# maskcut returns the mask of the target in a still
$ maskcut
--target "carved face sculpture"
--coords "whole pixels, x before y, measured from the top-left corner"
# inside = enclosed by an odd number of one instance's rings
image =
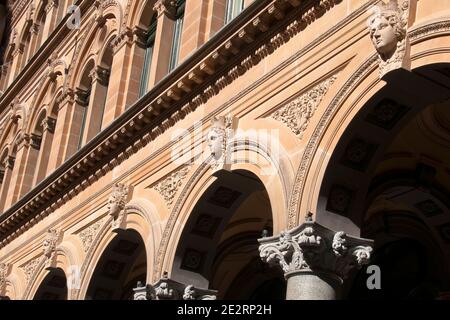
[[[120,212],[120,210],[119,206],[118,201],[115,200],[117,199],[110,199],[108,204],[108,208],[110,215],[115,216]]]
[[[378,14],[372,18],[369,23],[370,36],[374,45],[376,49],[381,55],[385,56],[391,56],[396,50],[398,39],[394,25],[393,21],[389,21],[385,15]]]
[[[222,156],[223,152],[224,134],[224,130],[222,130],[218,128],[212,128],[209,132],[207,137],[208,143],[211,153],[215,159],[220,159]]]

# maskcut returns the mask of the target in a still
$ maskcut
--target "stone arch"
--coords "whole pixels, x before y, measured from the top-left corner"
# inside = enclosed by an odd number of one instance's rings
[[[145,199],[133,199],[124,207],[125,218],[123,230],[132,230],[138,233],[144,242],[147,261],[147,279],[150,279],[153,271],[156,245],[161,237],[161,232],[158,221],[157,215],[151,202]],[[80,272],[81,280],[80,279],[81,287],[78,294],[77,299],[84,299],[87,293],[95,269],[105,250],[111,242],[116,236],[111,227],[112,221],[111,215],[103,218],[104,220],[84,259]]]
[[[121,19],[122,21],[122,10],[119,4],[115,1],[108,1],[101,4],[99,9],[97,11],[96,16],[91,19],[85,32],[80,36],[67,76],[67,83],[69,84],[69,88],[76,88],[81,73],[88,61],[93,58],[96,63],[99,57],[101,57],[100,51],[104,51],[104,47],[107,42],[103,43],[97,48],[93,47],[96,43],[103,25],[109,21],[113,20],[115,23],[108,26],[105,40],[110,40],[113,34],[117,35],[119,30]]]
[[[293,173],[291,166],[284,154],[278,159],[273,159],[269,147],[257,141],[250,140],[244,134],[229,143],[232,162],[231,170],[236,170],[241,169],[246,170],[257,176],[260,180],[268,193],[270,202],[273,206],[273,210],[274,232],[279,232],[286,228],[287,221],[286,216],[286,207],[289,190],[289,183],[292,179]],[[215,180],[210,167],[210,158],[198,166],[190,176],[185,185],[179,194],[168,218],[157,253],[155,271],[153,275],[153,282],[158,281],[164,271],[172,270],[173,261],[179,240],[192,210],[207,189]],[[263,159],[270,167],[265,167],[262,162],[256,163],[245,163],[248,156],[252,153],[256,155],[256,159]],[[278,174],[274,174],[270,177],[263,174],[268,168],[274,169]],[[279,181],[271,182],[272,177],[276,180],[278,175],[282,177]],[[283,190],[281,195],[278,190]],[[282,201],[279,200],[281,196]]]
[[[326,99],[327,107],[318,121],[311,137],[307,144],[297,171],[291,197],[289,201],[289,227],[294,228],[308,212],[315,212],[319,197],[320,187],[329,158],[329,151],[333,141],[342,133],[342,128],[331,133],[328,128],[330,121],[336,121],[335,116],[342,111],[343,105],[352,110],[360,108],[370,99],[373,94],[385,86],[379,78],[377,67],[377,54],[373,54],[368,57],[357,56],[343,72],[342,79],[338,79],[331,99]],[[450,21],[444,20],[435,22],[422,24],[410,31],[410,35],[412,47],[411,52],[412,68],[413,70],[431,63],[441,63],[449,61],[449,51],[445,45],[448,41],[448,29]],[[440,36],[443,42],[438,47],[431,40],[427,46],[427,41]],[[312,190],[308,195],[305,190]],[[316,150],[326,150],[320,153]],[[350,119],[349,113],[345,113]],[[359,95],[353,93],[358,91]]]
[[[137,2],[132,0],[128,0],[125,9],[124,17],[123,22],[121,26],[121,32],[124,32],[127,28],[131,29],[136,26],[146,28],[150,23],[151,19],[153,15],[153,7],[157,0],[147,0],[143,2]]]
[[[75,272],[74,267],[79,266],[81,262],[81,258],[76,245],[70,235],[60,243],[56,248],[54,254],[53,262],[50,268],[46,267],[47,261],[46,256],[41,256],[37,267],[26,287],[23,297],[25,299],[32,299],[36,293],[45,278],[52,270],[59,269],[63,271],[67,278]],[[68,294],[68,299],[71,295],[71,291],[69,287]]]
[[[8,297],[12,300],[16,300],[21,298],[25,289],[26,284],[25,283],[25,276],[21,270],[15,266],[13,265],[10,273],[7,277],[6,279],[5,286],[3,294],[4,295]]]
[[[46,71],[44,75],[40,81],[38,88],[41,89],[37,90],[33,97],[31,105],[34,107],[31,116],[32,118],[35,113],[35,109],[40,107],[40,105],[44,103],[51,104],[50,102],[55,100],[55,96],[58,96],[59,91],[64,90],[65,77],[66,69],[66,62],[60,59],[57,59],[49,64]],[[53,83],[55,83],[55,88],[53,96],[49,96],[47,91],[49,87]]]

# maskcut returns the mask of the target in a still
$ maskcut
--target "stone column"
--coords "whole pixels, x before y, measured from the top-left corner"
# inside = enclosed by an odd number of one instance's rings
[[[27,49],[27,52],[25,52],[26,56],[26,59],[22,67],[23,68],[31,59],[39,48],[40,44],[42,40],[42,34],[43,30],[42,30],[44,26],[34,22],[31,27],[31,38],[30,43]]]
[[[50,152],[49,161],[47,172],[50,173],[77,151],[80,137],[80,132],[82,124],[83,114],[87,104],[85,97],[86,92],[78,88],[75,93],[72,89],[69,89],[61,95],[57,102],[59,106],[53,141],[54,146]]]
[[[59,5],[56,0],[49,0],[45,8],[46,14],[45,24],[42,26],[43,28],[41,43],[37,45],[39,49],[39,47],[51,33],[54,30],[56,23],[58,12],[58,6],[63,5],[63,0],[59,0]]]
[[[51,151],[53,136],[55,129],[56,120],[50,117],[46,117],[42,122],[42,136],[32,135],[31,138],[32,144],[41,151],[39,154],[36,166],[36,170],[33,181],[33,186],[37,184],[45,178],[47,171],[48,167],[49,157]]]
[[[6,199],[8,192],[10,184],[12,172],[14,167],[15,158],[11,156],[7,156],[3,165],[5,169],[4,170],[4,174],[0,189],[0,212],[3,212],[6,206]]]
[[[30,178],[30,168],[33,169],[36,163],[37,156],[37,152],[30,144],[30,137],[26,134],[22,134],[20,138],[16,141],[15,141],[17,149],[15,155],[15,162],[11,177],[9,188],[7,192],[5,204],[5,208],[8,208],[18,200],[25,190],[29,189],[32,181],[32,175]]]
[[[134,300],[215,300],[217,292],[213,290],[195,288],[193,285],[186,285],[170,279],[165,276],[153,285],[144,285],[140,282],[138,282],[137,286],[134,290]]]
[[[92,71],[89,75],[92,81],[90,98],[87,111],[86,120],[85,126],[83,134],[83,145],[90,141],[93,137],[101,131],[104,111],[105,111],[106,99],[108,88],[109,77],[110,71],[97,65]]]
[[[102,129],[106,127],[113,121],[138,99],[142,72],[142,68],[139,66],[144,66],[145,46],[145,31],[136,26],[134,30],[126,30],[113,41],[114,57],[111,69],[111,79],[122,79],[119,81],[110,81],[108,92],[103,120]]]
[[[172,44],[172,40],[174,28],[174,19],[176,7],[175,6],[175,1],[163,0],[158,0],[155,4],[154,9],[158,15],[156,36],[155,38],[154,49],[150,71],[148,87],[152,87],[157,83],[168,73],[170,56]]]
[[[311,221],[307,222],[291,230],[282,232],[281,235],[259,239],[260,245],[259,249],[262,260],[270,264],[277,264],[283,269],[287,283],[286,300],[332,300],[341,298],[341,287],[350,272],[368,263],[372,251],[371,240],[357,238],[347,235],[343,232],[335,232]]]
[[[205,42],[205,34],[206,30],[205,22],[207,15],[209,1],[205,0],[198,0],[196,1],[186,1],[185,16],[180,49],[179,60],[181,62]]]

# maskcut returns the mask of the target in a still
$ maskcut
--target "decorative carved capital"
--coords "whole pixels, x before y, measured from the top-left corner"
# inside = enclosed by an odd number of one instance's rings
[[[11,156],[8,156],[5,160],[4,164],[3,164],[5,168],[9,169],[13,169],[15,161],[15,157]]]
[[[42,139],[42,135],[32,134],[31,133],[30,142],[30,146],[35,149],[38,150],[39,150],[41,145]]]
[[[262,260],[270,264],[279,264],[287,276],[294,273],[309,272],[326,272],[345,279],[353,269],[359,268],[363,265],[368,263],[371,256],[372,248],[372,241],[370,240],[357,238],[347,235],[343,232],[335,232],[324,227],[314,222],[308,221],[303,224],[289,231],[284,231],[278,236],[259,239],[260,245],[259,249]]]
[[[368,20],[368,25],[371,39],[375,48],[379,55],[380,79],[391,71],[402,68],[410,71],[410,47],[407,28],[410,16],[410,9],[416,5],[416,0],[390,0],[386,3],[382,1],[379,5],[372,9],[374,13]]]
[[[216,296],[217,292],[212,290],[195,288],[193,285],[186,285],[170,279],[166,277],[164,277],[152,286],[150,285],[143,286],[139,281],[138,287],[134,289],[134,300],[216,300]]]
[[[96,82],[97,81],[101,84],[106,86],[107,85],[109,81],[110,71],[107,69],[100,66],[98,66],[92,70],[89,74],[89,78],[90,77],[92,82]]]
[[[82,106],[87,106],[89,103],[89,92],[86,90],[80,88],[76,88],[74,93],[75,101],[76,103]]]
[[[24,147],[28,147],[30,145],[31,137],[27,134],[21,134],[16,141],[17,150],[19,150]]]
[[[47,131],[51,133],[54,133],[56,124],[56,119],[50,117],[46,117],[48,118],[43,119],[41,125],[43,129],[44,132]]]
[[[27,13],[26,20],[27,21],[32,21],[33,19],[34,14],[35,10],[35,4],[32,2],[30,2]]]
[[[30,29],[30,30],[33,34],[37,35],[39,32],[40,25],[36,23],[33,23]]]
[[[1,66],[1,73],[2,75],[6,75],[8,70],[8,64],[4,64],[2,65]]]
[[[102,2],[97,0],[94,3],[94,5],[96,9],[95,13],[94,18],[99,27],[101,27],[105,25],[107,19],[106,18],[104,15],[104,11],[103,9]]]
[[[68,88],[57,98],[57,99],[56,103],[60,106],[61,106],[69,102],[73,103],[75,98],[76,94],[72,89]]]
[[[46,13],[49,14],[52,9],[57,7],[58,6],[58,2],[55,0],[49,0],[45,8]]]
[[[126,44],[130,45],[134,43],[138,44],[141,47],[145,47],[146,37],[147,34],[146,31],[138,26],[135,26],[133,29],[127,28],[118,35],[112,42],[112,46],[114,53],[115,53]]]
[[[124,210],[127,203],[131,200],[132,196],[133,188],[132,186],[128,186],[118,183],[113,186],[112,192],[109,198],[107,207],[108,209],[109,215],[113,217],[112,226],[113,230],[121,229],[124,227],[123,224],[125,221],[125,214]]]
[[[133,300],[154,300],[155,296],[154,288],[150,285],[149,284],[145,285],[144,286],[140,280],[137,284],[137,287],[133,289],[134,293],[134,297]]]
[[[210,150],[211,154],[211,166],[214,172],[221,169],[230,170],[231,168],[230,150],[229,145],[233,138],[238,125],[238,119],[235,117],[230,116],[220,117],[213,117],[211,127],[208,133],[207,138],[208,146]]]
[[[158,0],[155,4],[153,8],[153,10],[157,12],[158,16],[159,17],[164,14],[165,15],[169,18],[173,20],[174,20],[176,15],[177,1],[175,0]]]

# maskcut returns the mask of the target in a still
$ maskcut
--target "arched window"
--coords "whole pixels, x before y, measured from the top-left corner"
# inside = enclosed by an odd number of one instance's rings
[[[31,25],[29,25],[24,32],[23,36],[19,44],[19,48],[16,48],[19,50],[19,54],[20,54],[18,58],[19,59],[18,66],[15,71],[15,76],[17,76],[22,69],[23,69],[26,64],[28,60],[28,51],[30,50],[31,34],[32,34],[31,29]]]
[[[35,32],[34,30],[34,35],[35,39],[33,41],[33,47],[32,47],[28,57],[28,61],[32,58],[35,53],[39,50],[43,41],[46,16],[45,7],[42,7],[37,17],[37,20],[35,25],[34,26]]]
[[[82,147],[84,139],[87,119],[88,110],[92,87],[91,75],[95,68],[93,61],[90,61],[86,67],[81,78],[80,84],[76,91],[76,97],[77,97],[76,101],[78,109],[81,114],[79,117],[80,121],[80,127],[77,147],[77,151]]]
[[[178,64],[182,32],[184,19],[185,5],[185,0],[177,0],[177,6],[175,18],[176,19],[174,28],[172,41],[171,52],[169,62],[169,72],[173,70]]]
[[[154,45],[155,41],[157,26],[157,14],[155,13],[152,18],[150,25],[147,31],[146,40],[146,44],[145,42],[146,47],[143,67],[141,79],[141,84],[139,94],[140,98],[148,92],[148,86],[151,66],[154,49]]]
[[[243,11],[244,7],[244,0],[228,0],[227,3],[225,20],[225,24],[229,23],[231,21]]]

